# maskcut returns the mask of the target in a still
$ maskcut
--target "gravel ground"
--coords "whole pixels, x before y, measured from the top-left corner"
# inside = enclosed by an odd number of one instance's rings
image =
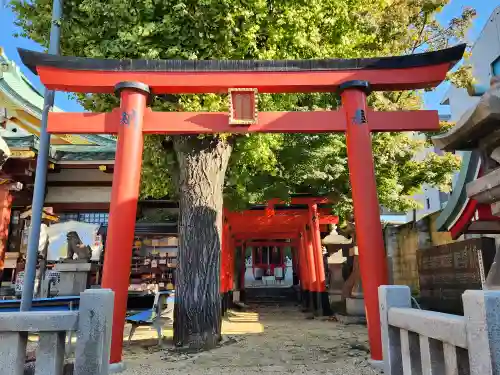
[[[375,375],[380,374],[368,365],[368,348],[366,326],[323,320],[309,320],[295,307],[276,308],[272,307],[259,308],[255,307],[252,312],[233,312],[231,318],[224,320],[223,329],[225,336],[224,345],[212,351],[193,355],[179,354],[168,349],[151,346],[153,334],[149,331],[141,332],[138,339],[126,349],[124,358],[128,369],[122,375],[155,375],[178,374],[201,375],[219,374],[246,375],[267,373],[280,374],[304,374],[313,375],[320,374],[343,375]]]

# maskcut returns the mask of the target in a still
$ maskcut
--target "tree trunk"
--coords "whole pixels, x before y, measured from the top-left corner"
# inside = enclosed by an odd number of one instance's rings
[[[195,350],[211,349],[217,345],[221,334],[220,262],[222,230],[223,187],[225,174],[232,149],[232,145],[227,141],[215,137],[177,136],[174,140],[174,148],[178,164],[178,182],[180,211],[179,218],[179,232],[178,261],[176,277],[176,299],[174,315],[174,341],[176,345]]]
[[[346,280],[342,289],[341,298],[342,302],[343,301],[347,298],[351,298],[353,289],[356,283],[360,278],[360,272],[359,265],[358,256],[354,256],[353,267],[353,269],[347,280]]]

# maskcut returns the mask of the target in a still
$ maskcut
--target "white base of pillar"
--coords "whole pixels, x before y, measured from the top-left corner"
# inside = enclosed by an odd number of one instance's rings
[[[109,374],[121,373],[122,372],[126,369],[126,366],[124,362],[122,361],[123,362],[113,363],[109,364]]]
[[[234,290],[233,293],[233,302],[240,302],[240,291],[238,290]]]
[[[379,371],[384,371],[384,362],[381,360],[377,360],[369,359],[368,362],[370,365],[370,366]]]

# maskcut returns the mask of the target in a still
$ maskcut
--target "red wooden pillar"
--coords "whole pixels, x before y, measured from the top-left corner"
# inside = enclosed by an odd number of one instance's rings
[[[380,217],[380,209],[378,201],[371,140],[371,134],[368,126],[366,97],[369,92],[369,83],[361,81],[351,81],[341,85],[342,106],[346,116],[347,124],[346,141],[354,210],[357,243],[359,250],[359,256],[360,268],[365,300],[371,356],[372,360],[382,360],[381,334],[378,295],[378,287],[388,283],[387,266]]]
[[[309,204],[309,223],[311,230],[311,235],[313,239],[313,243],[315,260],[315,267],[317,279],[316,282],[316,293],[317,313],[321,315],[327,315],[331,314],[330,302],[326,290],[324,261],[322,248],[317,204]]]
[[[298,256],[299,252],[298,248],[298,244],[297,240],[293,240],[291,244],[291,251],[292,271],[292,276],[294,277],[293,282],[294,285],[298,285],[297,282],[300,278],[300,271],[298,265]]]
[[[229,290],[231,293],[234,289],[235,263],[235,242],[233,236],[231,235],[230,228],[228,232],[229,242],[229,257],[230,262],[229,283]]]
[[[115,169],[113,178],[108,229],[103,272],[102,287],[112,289],[115,295],[111,352],[111,363],[121,363],[124,325],[126,313],[130,270],[140,181],[143,147],[143,117],[146,107],[149,90],[148,86],[135,82],[124,82],[119,84],[114,88],[121,96],[121,102],[120,109],[121,113],[115,161]]]
[[[241,247],[242,247],[241,251],[241,255],[240,276],[240,288],[239,286],[240,294],[240,301],[243,302],[245,301],[245,284],[246,264],[246,245],[245,241],[243,241]]]
[[[9,226],[11,217],[12,195],[7,187],[8,186],[1,186],[0,189],[0,279],[4,268],[5,254],[7,251],[7,243],[9,232]]]
[[[308,271],[306,251],[305,240],[305,233],[301,231],[299,241],[298,247],[299,245],[299,259],[298,259],[300,278],[300,282],[301,288],[303,292],[309,290],[309,276]]]
[[[224,222],[222,229],[221,242],[221,246],[220,269],[220,293],[223,294],[228,290],[226,290],[227,276],[227,258],[226,260],[227,252],[227,241],[226,224]]]
[[[309,204],[309,226],[310,224],[315,260],[316,279],[317,291],[319,292],[323,292],[326,290],[325,281],[325,274],[323,260],[323,254],[322,250],[320,232],[318,216],[317,204]]]
[[[315,265],[314,249],[312,241],[312,238],[309,227],[304,232],[305,249],[307,262],[308,282],[309,292],[316,292],[317,280]]]

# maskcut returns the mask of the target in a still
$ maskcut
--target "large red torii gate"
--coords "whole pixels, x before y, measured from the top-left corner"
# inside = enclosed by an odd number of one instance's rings
[[[384,131],[427,131],[439,129],[438,111],[377,112],[367,109],[366,97],[370,90],[391,91],[431,88],[441,83],[450,68],[461,59],[465,45],[428,53],[386,58],[270,61],[156,60],[113,60],[55,56],[19,49],[22,60],[41,80],[47,89],[83,93],[115,93],[121,96],[120,108],[108,113],[95,114],[69,113],[50,113],[48,127],[49,133],[118,133],[118,138],[111,200],[107,247],[102,285],[115,291],[115,305],[111,359],[113,363],[121,361],[121,353],[131,253],[139,188],[144,133],[185,134],[207,133],[288,132],[316,133],[321,132],[346,132],[347,147],[363,286],[364,290],[372,360],[382,360],[377,286],[387,283],[387,270],[371,148],[371,132]],[[227,113],[171,113],[154,112],[147,108],[148,97],[152,94],[211,93],[225,93],[234,88],[252,88],[264,93],[327,92],[340,91],[343,107],[337,111],[303,112],[260,112],[258,122],[250,125],[236,126],[229,123]]]

